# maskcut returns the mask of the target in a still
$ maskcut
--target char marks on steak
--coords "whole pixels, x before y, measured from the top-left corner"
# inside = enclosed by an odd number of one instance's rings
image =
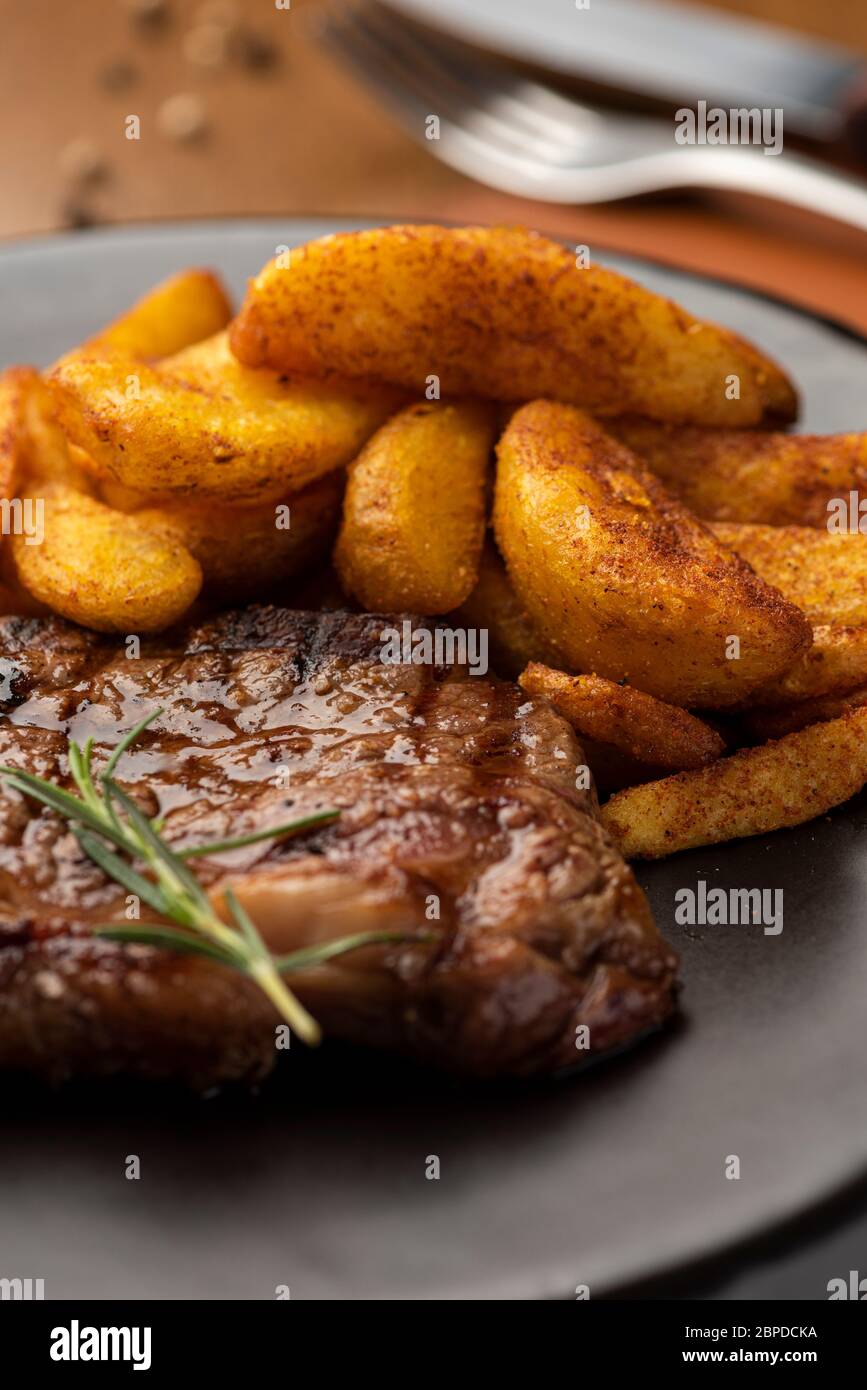
[[[544,702],[529,701],[515,685],[453,667],[386,664],[380,658],[383,630],[394,618],[253,607],[143,644],[139,658],[128,659],[123,645],[53,619],[0,619],[0,761],[69,785],[66,739],[94,737],[97,773],[123,734],[158,705],[165,711],[118,764],[117,778],[150,815],[164,816],[164,837],[175,846],[234,836],[326,808],[341,808],[340,819],[293,839],[264,842],[197,861],[197,871],[216,897],[230,883],[276,952],[357,930],[391,928],[434,938],[371,947],[291,977],[291,984],[329,1033],[482,1076],[552,1072],[589,1056],[576,1048],[576,1028],[588,1024],[591,1055],[616,1047],[664,1021],[673,1004],[676,958],[656,931],[645,897],[597,820],[594,792],[575,789],[582,754],[570,727]],[[181,1078],[197,1086],[267,1074],[275,1059],[275,1013],[252,982],[203,958],[95,939],[91,928],[124,917],[125,896],[85,857],[61,818],[5,787],[0,796],[0,1065],[56,1076],[120,1071]]]

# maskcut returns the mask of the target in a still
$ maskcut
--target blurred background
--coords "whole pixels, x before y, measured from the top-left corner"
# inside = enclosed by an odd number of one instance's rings
[[[8,238],[102,223],[220,215],[328,213],[526,223],[593,245],[629,251],[754,285],[867,329],[867,262],[864,233],[779,203],[732,193],[666,193],[629,201],[570,207],[510,196],[446,167],[423,142],[408,135],[375,93],[322,42],[322,0],[92,0],[46,5],[0,0],[0,236]],[[867,4],[862,0],[717,0],[689,10],[765,20],[810,39],[844,44],[853,63],[867,60]],[[560,21],[604,0],[538,0],[523,7],[529,15],[560,6]],[[812,151],[828,165],[857,170],[857,163],[835,143]],[[497,13],[495,0],[461,0],[464,15]],[[713,40],[696,39],[697,54],[707,64]],[[139,117],[140,139],[127,138],[129,116]],[[426,6],[445,20],[455,3]],[[627,53],[630,25],[623,20],[624,65]],[[497,35],[488,33],[480,46],[497,48]],[[633,93],[632,106],[645,109],[645,94]],[[348,0],[337,0],[330,9],[338,15]],[[666,9],[644,0],[647,11]]]

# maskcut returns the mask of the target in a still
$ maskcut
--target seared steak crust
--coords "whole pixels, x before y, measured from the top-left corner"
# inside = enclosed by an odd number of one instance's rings
[[[610,1049],[663,1022],[672,1007],[677,958],[658,935],[642,892],[597,820],[594,792],[575,789],[582,756],[571,730],[545,702],[529,701],[516,686],[453,667],[383,663],[382,634],[395,618],[253,607],[142,645],[140,653],[53,619],[0,619],[0,761],[68,784],[67,737],[94,738],[97,771],[123,733],[157,706],[164,712],[119,763],[117,777],[148,813],[165,817],[164,835],[175,846],[235,835],[324,808],[341,808],[340,820],[294,839],[261,843],[197,863],[215,899],[230,882],[276,951],[356,930],[391,927],[429,938],[371,948],[292,977],[292,984],[329,1033],[483,1076],[552,1071],[588,1058],[576,1044],[576,1028],[588,1025],[590,1055]],[[83,855],[60,818],[5,787],[0,795],[0,1065],[61,1077],[80,1072],[178,1076],[198,1086],[265,1075],[275,1061],[275,1015],[257,988],[233,972],[199,958],[93,939],[92,926],[124,918],[125,898]]]

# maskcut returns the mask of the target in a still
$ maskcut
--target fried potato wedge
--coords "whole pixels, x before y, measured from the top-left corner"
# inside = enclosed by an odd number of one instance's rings
[[[732,332],[698,321],[678,306],[610,270],[578,267],[572,250],[521,228],[395,226],[323,237],[269,263],[251,284],[241,312],[230,329],[233,352],[247,365],[316,374],[364,375],[422,393],[431,374],[438,376],[443,394],[520,401],[542,396],[573,403],[599,414],[638,413],[657,420],[746,427],[768,417],[791,421],[797,409],[795,391],[780,368]],[[739,398],[731,400],[733,379],[739,381]]]
[[[610,430],[635,453],[694,514],[704,520],[784,526],[828,527],[830,501],[848,498],[850,491],[867,492],[867,432],[823,436],[795,435],[773,432],[668,427],[648,420],[618,419],[610,423]]]
[[[782,527],[733,523],[709,523],[709,528],[721,543],[745,559],[765,582],[775,587],[814,623],[852,625],[867,624],[867,534],[832,534],[815,528],[790,526]]]
[[[68,437],[90,455],[102,474],[129,489],[160,496],[194,496],[246,503],[275,501],[346,464],[396,406],[399,399],[390,388],[365,388],[332,383],[288,381],[275,373],[242,368],[229,351],[224,333],[151,366],[118,357],[63,362],[52,375],[59,419]]]
[[[786,706],[746,711],[743,716],[743,726],[753,739],[764,742],[770,739],[777,739],[810,725],[837,718],[867,704],[867,684],[841,694],[815,697]]]
[[[32,469],[34,443],[29,426],[35,398],[39,395],[41,384],[39,373],[31,367],[12,367],[0,374],[0,504],[3,536],[13,535],[27,523],[34,536],[39,529],[34,524],[38,519],[32,511],[26,512],[23,498],[19,495],[27,475]],[[9,542],[0,541],[0,615],[34,616],[49,611],[19,585]]]
[[[533,626],[525,609],[516,595],[496,546],[489,539],[482,552],[477,583],[465,602],[457,608],[451,616],[456,623],[464,627],[487,631],[489,656],[492,667],[502,677],[513,679],[531,662],[544,659],[548,645]]]
[[[334,537],[339,518],[344,479],[343,473],[332,473],[276,504],[267,503],[249,507],[227,506],[212,502],[181,502],[134,511],[133,519],[176,539],[194,556],[203,570],[205,595],[234,602],[268,596],[290,579],[305,572],[319,556],[326,553]]]
[[[843,693],[867,682],[867,628],[823,624],[813,628],[813,644],[783,675],[751,695],[751,702],[757,705],[785,705],[793,702]]]
[[[10,500],[36,483],[56,482],[69,484],[84,492],[93,492],[94,485],[87,466],[89,461],[77,450],[74,455],[56,419],[51,394],[39,372],[32,367],[13,367],[0,374],[0,496]]]
[[[370,611],[392,612],[406,610],[432,615],[446,613],[460,605],[476,586],[485,528],[485,488],[494,434],[494,412],[483,402],[416,403],[394,417],[378,431],[349,469],[342,524],[333,559],[343,587]]]
[[[232,305],[218,276],[210,270],[191,268],[169,278],[152,289],[115,320],[60,359],[56,366],[80,357],[103,358],[114,355],[126,359],[149,361],[174,354],[225,329],[232,316]]]
[[[180,618],[199,593],[202,582],[202,568],[184,547],[133,517],[114,512],[103,504],[63,484],[48,483],[35,500],[44,506],[44,535],[40,542],[18,533],[12,539],[12,550],[19,580],[29,593],[58,613],[89,628],[104,632],[141,633],[160,630]]]
[[[39,389],[40,377],[36,369],[28,367],[13,367],[4,371],[0,377],[0,498],[9,501],[15,496],[19,481],[29,465],[31,456],[31,444],[28,427],[28,417],[33,393]]]
[[[681,708],[667,704],[644,692],[594,675],[572,676],[539,663],[530,663],[521,674],[518,682],[523,690],[532,697],[546,697],[572,725],[579,736],[612,746],[643,763],[678,771],[702,767],[720,757],[726,748],[723,740],[713,729]]]
[[[636,459],[586,415],[568,406],[540,400],[517,410],[499,442],[494,514],[496,536],[516,592],[565,669],[620,680],[672,704],[716,709],[744,702],[751,692],[782,674],[811,643],[809,622],[687,512]]]
[[[760,834],[810,821],[858,793],[867,780],[867,707],[828,722],[817,724],[759,747],[743,749],[700,770],[685,772],[616,793],[602,808],[602,821],[626,858],[658,858],[680,850]]]

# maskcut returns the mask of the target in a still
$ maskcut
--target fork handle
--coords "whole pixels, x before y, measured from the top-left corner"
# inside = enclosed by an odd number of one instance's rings
[[[841,221],[867,231],[867,186],[805,157],[786,154],[766,155],[753,148],[734,145],[715,147],[711,150],[695,146],[680,147],[673,155],[672,161],[678,169],[678,181],[693,186],[729,189],[777,199]]]

